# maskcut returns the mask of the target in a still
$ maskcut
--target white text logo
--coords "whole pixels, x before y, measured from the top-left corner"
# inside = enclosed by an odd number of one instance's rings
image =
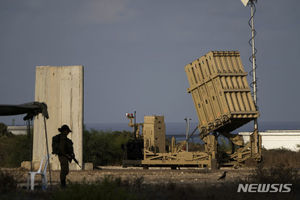
[[[239,184],[238,187],[237,192],[250,192],[254,193],[256,192],[261,193],[265,193],[269,192],[272,193],[281,192],[286,193],[291,192],[292,188],[292,184]]]

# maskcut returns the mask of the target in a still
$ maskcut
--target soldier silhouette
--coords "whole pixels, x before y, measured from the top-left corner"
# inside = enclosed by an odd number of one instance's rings
[[[53,150],[52,154],[54,154],[58,155],[59,160],[61,168],[60,176],[61,186],[62,187],[66,187],[66,176],[68,175],[69,171],[69,162],[71,162],[75,157],[75,156],[73,148],[73,142],[67,137],[70,132],[72,132],[68,125],[64,125],[60,128],[57,129],[60,133],[52,138],[52,150]]]

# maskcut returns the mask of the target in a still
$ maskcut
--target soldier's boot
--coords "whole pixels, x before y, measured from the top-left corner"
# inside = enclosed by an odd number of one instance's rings
[[[61,182],[61,188],[65,188],[66,186],[66,179],[62,179]]]

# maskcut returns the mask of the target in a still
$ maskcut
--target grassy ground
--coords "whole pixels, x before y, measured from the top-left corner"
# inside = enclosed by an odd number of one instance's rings
[[[282,149],[275,150],[263,150],[263,162],[253,170],[249,170],[242,175],[238,173],[243,171],[230,171],[225,181],[217,181],[217,179],[224,170],[219,172],[203,172],[199,170],[171,170],[161,171],[157,170],[141,171],[133,170],[134,173],[122,170],[110,172],[103,170],[84,173],[71,172],[69,176],[71,178],[68,187],[63,190],[56,186],[46,191],[42,191],[38,188],[35,192],[30,192],[23,188],[17,187],[20,182],[25,182],[26,171],[19,170],[9,171],[0,171],[0,199],[42,199],[49,200],[72,199],[145,199],[145,200],[162,199],[231,199],[300,199],[300,180],[299,176],[300,162],[300,152],[293,152]],[[126,143],[129,138],[129,132],[116,132],[110,133],[95,131],[84,131],[84,162],[93,162],[95,166],[113,164],[115,165],[120,163],[122,159],[123,153],[121,146]],[[19,167],[21,162],[25,160],[30,160],[30,156],[31,138],[26,136],[18,136],[4,135],[0,137],[0,167]],[[238,183],[293,183],[292,192],[288,193],[237,193]],[[56,182],[59,178],[59,171],[52,176],[56,176]],[[192,145],[190,147],[196,149],[202,146]],[[80,177],[75,178],[76,174]]]
[[[300,199],[300,182],[299,171],[293,168],[283,165],[274,166],[270,168],[266,168],[261,165],[254,170],[250,171],[247,176],[240,176],[236,175],[234,179],[227,179],[223,181],[216,181],[220,174],[217,172],[201,172],[203,177],[214,176],[214,180],[209,182],[198,180],[198,182],[173,182],[169,180],[161,180],[154,183],[150,183],[146,181],[146,177],[141,176],[129,179],[130,175],[122,178],[110,175],[91,181],[85,179],[78,182],[74,181],[68,183],[68,187],[62,190],[58,185],[54,186],[46,191],[43,191],[39,188],[33,192],[17,187],[18,180],[16,175],[8,172],[1,171],[0,176],[0,199],[36,199],[55,200],[70,199],[74,200],[91,199],[143,199],[147,200],[160,199],[171,199],[175,200],[190,199]],[[237,193],[238,183],[287,183],[292,184],[292,191],[289,193]],[[182,170],[176,170],[175,176],[179,176],[184,172],[183,176],[193,175],[196,175],[197,172],[186,171]],[[151,170],[144,170],[144,174],[153,173]],[[175,170],[165,170],[165,173],[170,173]],[[229,175],[235,173],[234,169]],[[164,178],[159,176],[158,179]]]

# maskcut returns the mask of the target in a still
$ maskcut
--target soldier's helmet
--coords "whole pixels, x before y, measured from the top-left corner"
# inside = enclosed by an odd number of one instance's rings
[[[58,128],[58,131],[62,133],[62,132],[69,131],[67,132],[72,132],[68,125],[64,124],[66,125],[62,125],[61,128]]]

